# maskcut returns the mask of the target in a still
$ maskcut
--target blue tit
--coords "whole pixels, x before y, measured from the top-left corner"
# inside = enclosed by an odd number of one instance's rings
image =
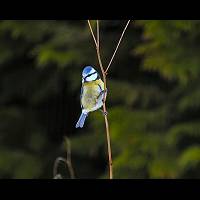
[[[88,115],[88,113],[96,110],[102,107],[103,103],[104,94],[105,92],[104,88],[104,84],[100,77],[98,73],[94,68],[90,66],[86,66],[83,70],[82,75],[82,83],[80,99],[82,112],[78,121],[76,125],[76,128],[80,127],[81,128],[83,127],[85,120]]]

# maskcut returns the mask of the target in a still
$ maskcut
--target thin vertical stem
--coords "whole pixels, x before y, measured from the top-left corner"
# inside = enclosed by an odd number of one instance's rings
[[[107,91],[106,82],[106,74],[104,70],[101,58],[99,46],[99,23],[97,20],[97,42],[94,36],[94,34],[92,28],[90,24],[90,22],[88,19],[88,23],[90,30],[90,31],[93,37],[94,42],[96,46],[96,48],[97,56],[100,67],[102,73],[104,85],[104,90]],[[109,125],[107,117],[107,115],[106,114],[104,116],[106,129],[107,143],[108,152],[109,170],[109,178],[111,179],[113,178],[112,161],[112,156],[111,145],[110,138]],[[103,104],[103,110],[105,112],[103,113],[107,113],[106,106],[105,101],[106,103],[106,93],[104,93]]]
[[[126,30],[130,22],[130,21],[129,19],[121,35],[117,45],[111,59],[105,71],[105,73],[107,73],[110,66],[115,56],[120,44]]]
[[[57,177],[62,177],[60,176],[62,175],[58,174],[57,173],[58,166],[61,161],[65,163],[69,171],[70,177],[72,179],[76,178],[75,177],[74,168],[73,170],[71,159],[71,149],[70,140],[66,137],[65,141],[66,143],[67,159],[60,157],[59,157],[55,160],[54,165],[53,172],[54,178]]]
[[[99,42],[100,38],[98,37],[100,37],[99,28],[99,20],[97,20],[97,45],[100,50],[100,43]]]
[[[103,78],[104,86],[104,90],[107,91],[106,82],[106,79],[107,73],[113,60],[120,45],[121,41],[128,26],[130,22],[130,20],[129,19],[121,35],[117,45],[109,63],[106,69],[107,70],[104,70],[101,58],[100,49],[100,44],[99,39],[100,41],[99,28],[99,22],[97,19],[97,41],[96,39],[89,20],[87,20],[88,22],[89,28],[91,33],[96,47],[96,51],[98,60],[102,74]],[[109,165],[109,178],[111,179],[113,178],[112,161],[112,156],[111,145],[110,136],[108,119],[106,114],[104,115],[105,121],[106,130],[107,140],[108,153]],[[105,94],[104,92],[103,105],[103,109],[104,113],[107,113],[106,106],[106,97],[107,92]]]
[[[68,167],[70,175],[70,176],[73,180],[75,177],[74,169],[73,168],[71,158],[71,145],[70,140],[67,136],[65,139],[66,143],[67,155],[67,159]]]
[[[105,124],[106,128],[107,144],[108,153],[109,167],[109,178],[112,179],[113,179],[112,161],[112,155],[111,144],[110,137],[109,126],[108,119],[106,114],[104,114]],[[103,69],[103,67],[100,55],[99,49],[97,47],[97,53],[98,59],[101,69],[103,77],[104,85],[104,90],[107,91],[106,82],[106,75]],[[106,93],[104,93],[103,104],[103,112],[106,113],[107,113],[106,104]]]
[[[96,46],[97,47],[98,46],[97,43],[96,39],[94,35],[94,32],[93,31],[89,20],[87,20],[90,30],[91,33]]]

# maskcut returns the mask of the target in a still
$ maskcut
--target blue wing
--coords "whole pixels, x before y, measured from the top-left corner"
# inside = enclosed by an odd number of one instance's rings
[[[81,102],[83,91],[83,87],[82,85],[80,95],[80,99],[81,109],[83,109],[82,103]]]
[[[98,83],[98,86],[100,90],[100,92],[97,98],[98,99],[102,99],[103,101],[104,93],[108,93],[107,92],[107,89],[105,90],[104,91]],[[104,94],[106,95],[108,94]]]

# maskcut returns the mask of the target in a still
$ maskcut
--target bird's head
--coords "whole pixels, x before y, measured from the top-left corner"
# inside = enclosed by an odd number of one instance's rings
[[[99,77],[98,73],[94,68],[90,66],[86,66],[83,70],[82,75],[82,82],[89,82],[97,80]]]

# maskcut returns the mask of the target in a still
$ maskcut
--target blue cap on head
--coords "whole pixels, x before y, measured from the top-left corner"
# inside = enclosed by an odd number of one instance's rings
[[[82,76],[84,77],[91,73],[94,73],[96,71],[93,67],[89,66],[87,66],[83,69]]]

